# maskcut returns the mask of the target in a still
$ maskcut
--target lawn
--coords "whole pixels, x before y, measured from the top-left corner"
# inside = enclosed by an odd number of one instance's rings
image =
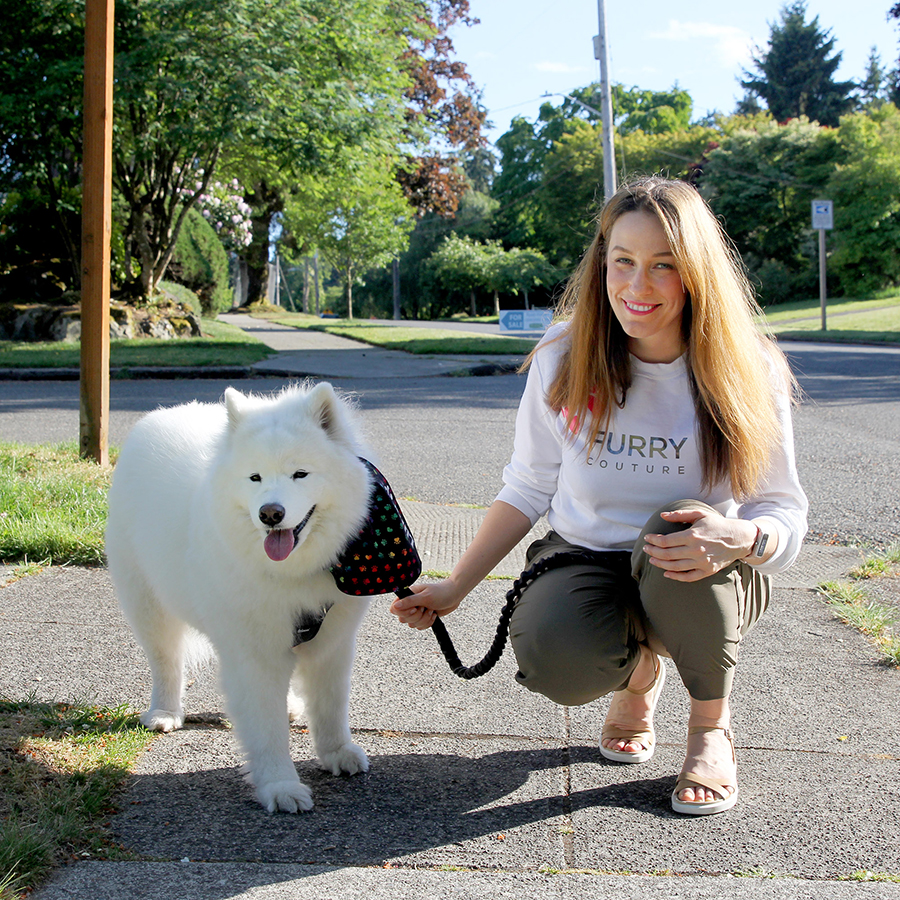
[[[247,366],[271,356],[273,352],[255,337],[233,326],[210,319],[204,319],[200,322],[204,337],[166,340],[145,338],[114,340],[110,342],[110,365],[114,368],[153,366],[173,367],[182,366]],[[0,368],[80,368],[80,342],[22,342],[0,341]]]

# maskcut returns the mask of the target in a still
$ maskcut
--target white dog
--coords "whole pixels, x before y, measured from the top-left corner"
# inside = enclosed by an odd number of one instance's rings
[[[207,637],[218,655],[228,714],[247,759],[247,773],[260,801],[270,812],[308,810],[313,806],[310,789],[300,781],[289,753],[289,720],[304,711],[321,766],[335,774],[368,771],[368,757],[350,738],[348,703],[356,634],[369,600],[340,594],[328,569],[367,517],[370,481],[351,411],[324,382],[310,389],[293,387],[272,398],[246,396],[229,387],[221,404],[192,403],[149,413],[134,427],[118,459],[110,492],[106,547],[111,575],[125,614],[149,660],[153,678],[151,703],[140,719],[147,728],[168,732],[183,725],[184,670],[194,629]],[[292,650],[295,623],[302,614],[314,622],[328,610],[316,636]]]

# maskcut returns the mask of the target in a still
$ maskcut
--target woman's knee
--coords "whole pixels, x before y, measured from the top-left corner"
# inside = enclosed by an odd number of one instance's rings
[[[639,657],[638,640],[626,627],[609,630],[595,629],[585,622],[578,623],[578,627],[566,628],[564,623],[550,619],[538,628],[530,627],[526,629],[518,627],[514,616],[510,632],[510,640],[518,665],[517,681],[528,689],[562,705],[575,706],[587,703],[625,686]]]

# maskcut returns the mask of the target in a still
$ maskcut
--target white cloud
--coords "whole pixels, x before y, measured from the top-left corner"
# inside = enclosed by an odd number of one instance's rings
[[[587,67],[581,66],[574,66],[566,63],[546,61],[536,63],[534,67],[537,71],[551,74],[580,75],[590,71]]]
[[[650,33],[649,37],[653,39],[682,42],[702,40],[712,42],[713,46],[712,51],[720,64],[728,68],[749,65],[754,42],[750,34],[737,27],[704,22],[681,22],[670,19],[667,30]]]

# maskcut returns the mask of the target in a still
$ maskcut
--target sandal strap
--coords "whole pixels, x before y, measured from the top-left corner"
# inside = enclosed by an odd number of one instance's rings
[[[625,687],[624,690],[635,695],[643,695],[648,693],[654,689],[659,681],[662,664],[662,662],[658,655],[654,653],[655,663],[654,679],[645,687],[641,689],[633,689],[630,687]]]
[[[678,777],[674,791],[676,795],[686,788],[691,788],[700,786],[714,791],[726,800],[734,791],[728,791],[728,785],[711,778],[705,777],[692,772],[683,772]],[[734,784],[730,787],[736,787]]]
[[[631,729],[626,729],[613,725],[606,725],[602,730],[601,737],[601,741],[606,739],[619,740],[641,744],[648,751],[655,742],[655,734],[651,731],[642,731],[636,732]]]

